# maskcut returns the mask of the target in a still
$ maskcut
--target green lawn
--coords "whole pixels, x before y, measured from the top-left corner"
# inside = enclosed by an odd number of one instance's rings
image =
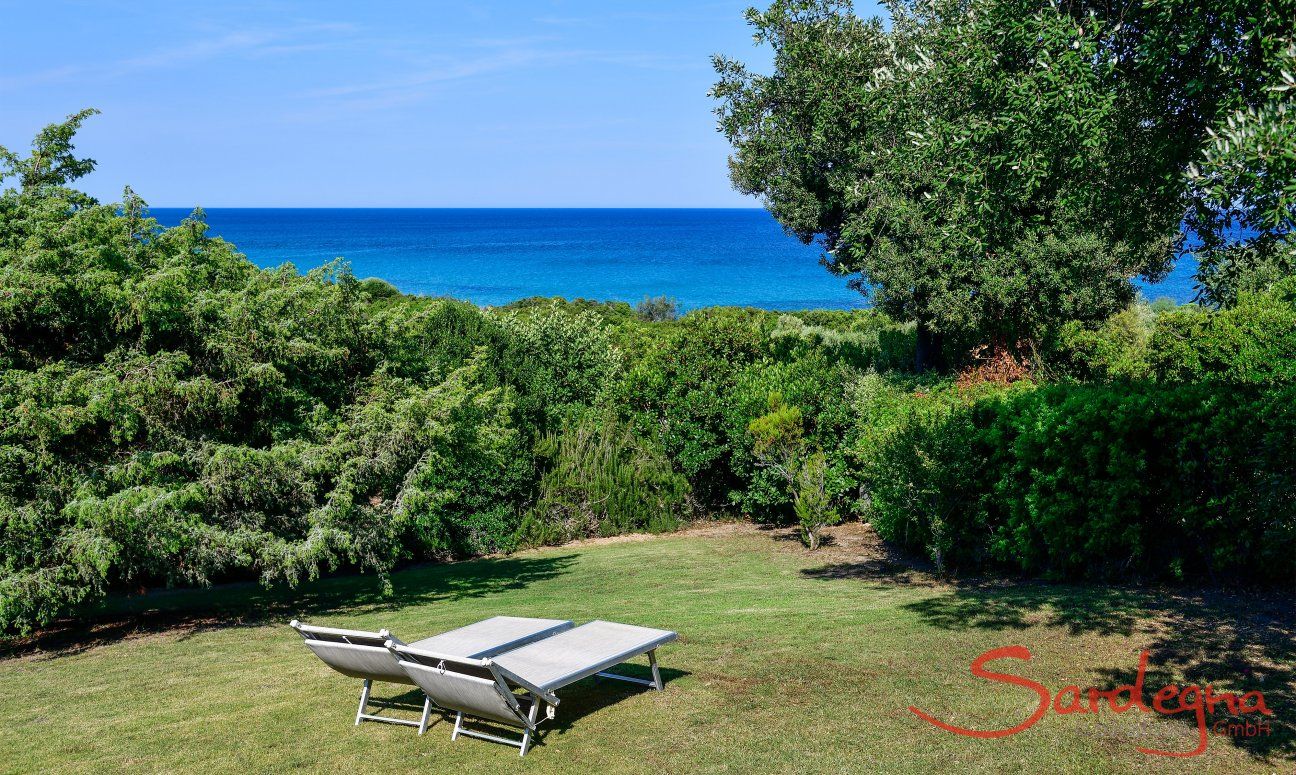
[[[291,595],[241,586],[200,593],[154,594],[122,603],[92,631],[59,631],[32,643],[11,645],[0,663],[0,771],[185,771],[520,772],[516,750],[470,739],[450,743],[450,723],[438,720],[421,739],[411,728],[370,723],[351,726],[360,683],[333,673],[311,655],[285,623],[295,615],[314,623],[392,631],[410,640],[497,614],[621,621],[677,630],[682,638],[658,652],[668,684],[662,694],[594,678],[565,690],[555,723],[525,761],[528,772],[1142,772],[1147,771],[1292,772],[1296,767],[1296,645],[1292,601],[1275,593],[1190,593],[1033,584],[939,584],[914,569],[887,562],[858,526],[843,526],[836,545],[813,555],[778,533],[724,526],[666,537],[553,548],[503,558],[409,569],[395,575],[395,604],[378,597],[372,577],[328,579]],[[1003,740],[977,740],[942,732],[911,715],[910,704],[965,727],[1008,727],[1027,717],[1037,700],[1029,691],[972,678],[967,665],[984,650],[1010,644],[1024,645],[1035,654],[1032,663],[996,663],[1057,690],[1070,683],[1111,687],[1131,678],[1141,647],[1153,651],[1149,690],[1173,679],[1263,690],[1274,712],[1272,734],[1247,741],[1212,736],[1207,754],[1187,761],[1145,756],[1135,746],[1190,750],[1196,740],[1192,721],[1142,714],[1046,715],[1034,728]],[[209,614],[188,615],[201,594]]]

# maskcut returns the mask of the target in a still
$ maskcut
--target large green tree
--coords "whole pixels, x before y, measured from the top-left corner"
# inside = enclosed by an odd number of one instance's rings
[[[982,342],[1013,349],[1048,335],[1066,320],[1100,320],[1134,298],[1134,277],[1158,278],[1168,270],[1181,242],[1180,225],[1187,212],[1214,213],[1204,189],[1187,186],[1185,172],[1201,152],[1208,128],[1227,111],[1242,109],[1265,95],[1255,35],[1273,40],[1276,15],[1269,3],[1248,16],[1241,2],[1225,12],[1206,2],[1049,3],[1032,0],[901,0],[890,5],[891,25],[855,17],[847,1],[779,0],[766,11],[747,12],[757,40],[775,52],[772,73],[758,74],[732,59],[717,58],[720,129],[734,146],[730,174],[739,190],[760,196],[785,227],[806,242],[821,241],[829,269],[847,276],[889,314],[919,322],[919,367],[945,339],[965,348]],[[1207,236],[1227,232],[1202,221]]]

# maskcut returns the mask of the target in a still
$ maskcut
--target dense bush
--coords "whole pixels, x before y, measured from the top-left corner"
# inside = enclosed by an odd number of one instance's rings
[[[729,492],[743,485],[731,467],[735,448],[730,437],[731,427],[727,420],[733,409],[734,389],[744,368],[769,356],[768,331],[772,324],[767,315],[752,310],[716,309],[691,313],[645,345],[641,358],[629,369],[616,400],[639,433],[656,440],[689,480],[695,494],[706,507],[726,504]]]
[[[1160,313],[1166,310],[1144,303],[1137,303],[1111,317],[1098,326],[1087,326],[1075,321],[1064,325],[1052,350],[1047,356],[1049,373],[1056,377],[1068,377],[1079,380],[1137,380],[1149,378],[1151,374],[1148,347]]]
[[[1185,385],[1122,384],[1023,386],[961,406],[930,406],[913,410],[870,463],[870,480],[875,483],[871,514],[883,536],[930,554],[939,565],[968,569],[991,562],[1026,573],[1059,578],[1244,578],[1283,581],[1296,577],[1296,462],[1290,442],[1296,435],[1296,388],[1246,389],[1219,383]]]
[[[782,315],[771,335],[775,355],[791,360],[809,352],[819,352],[830,360],[861,369],[873,369],[885,371],[906,369],[914,360],[915,340],[913,324],[898,326],[883,315],[871,312],[846,313],[827,311]]]
[[[932,393],[919,390],[910,394],[871,378],[854,387],[852,393],[863,427],[853,440],[851,454],[863,470],[863,481],[867,495],[866,514],[881,535],[905,547],[927,553],[939,568],[977,566],[984,558],[985,515],[984,460],[976,452],[976,431],[968,421],[970,405],[965,398],[949,388]]]
[[[664,296],[646,297],[635,306],[635,313],[640,319],[649,322],[663,322],[676,320],[678,316],[678,304],[675,298]]]
[[[1164,302],[1135,304],[1095,328],[1073,323],[1065,327],[1047,358],[1048,373],[1083,380],[1154,380],[1160,382],[1222,381],[1251,384],[1276,384],[1296,380],[1296,278],[1290,278],[1264,293],[1242,293],[1231,308],[1214,311],[1195,305],[1176,306]]]
[[[1159,381],[1188,382],[1202,380],[1219,380],[1243,384],[1274,384],[1296,382],[1296,278],[1291,278],[1267,293],[1241,293],[1235,307],[1212,312],[1190,307],[1160,317],[1151,339],[1148,357],[1151,371]]]
[[[567,426],[562,433],[547,437],[539,450],[550,466],[540,482],[540,495],[520,526],[519,539],[527,544],[559,543],[577,538],[635,531],[661,532],[677,529],[686,511],[687,481],[673,469],[669,460],[651,441],[641,439],[608,413],[590,413]]]

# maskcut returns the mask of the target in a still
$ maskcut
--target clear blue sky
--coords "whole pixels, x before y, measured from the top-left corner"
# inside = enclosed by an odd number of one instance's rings
[[[5,30],[0,53],[0,144],[24,150],[38,128],[86,105],[103,110],[84,130],[78,147],[100,165],[82,187],[103,200],[116,201],[128,183],[153,206],[752,206],[758,204],[731,191],[725,172],[726,142],[717,134],[707,91],[714,79],[708,55],[723,52],[763,66],[769,56],[753,45],[740,2],[653,1],[365,2],[98,3],[0,1]],[[877,13],[873,3],[857,3],[860,12]]]

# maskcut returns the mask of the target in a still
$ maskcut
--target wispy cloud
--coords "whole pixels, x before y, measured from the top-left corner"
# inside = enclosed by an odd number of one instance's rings
[[[467,42],[472,54],[455,58],[441,57],[431,61],[423,57],[420,61],[407,63],[399,75],[381,77],[335,86],[311,90],[301,95],[307,97],[344,97],[414,89],[424,86],[461,80],[485,74],[514,70],[553,60],[562,56],[539,46],[534,39],[510,39],[506,40],[483,40]]]
[[[289,120],[313,120],[341,115],[379,112],[434,100],[452,83],[577,64],[659,71],[685,71],[707,67],[704,59],[612,46],[604,48],[584,47],[559,30],[514,36],[449,38],[432,32],[363,28],[348,24],[309,22],[235,29],[195,31],[189,43],[168,45],[128,57],[78,63],[24,74],[0,76],[0,91],[76,82],[105,84],[159,71],[197,66],[205,63],[298,56],[328,50],[344,51],[350,65],[340,79],[336,69],[296,69],[297,90],[282,95],[279,116]]]
[[[227,56],[260,57],[274,56],[333,47],[338,41],[322,41],[319,36],[349,32],[349,25],[312,23],[281,30],[242,30],[211,37],[200,38],[183,45],[160,48],[141,55],[109,61],[65,66],[0,78],[0,90],[59,83],[82,79],[109,81],[149,71],[208,61]]]
[[[563,48],[560,42],[547,39],[527,38],[467,41],[468,51],[456,59],[444,57],[436,61],[411,62],[399,75],[369,79],[307,91],[299,96],[308,99],[332,99],[342,101],[337,107],[361,109],[412,104],[432,96],[437,86],[489,75],[583,62],[651,70],[684,70],[706,67],[706,63],[689,58],[665,56],[650,52]]]

